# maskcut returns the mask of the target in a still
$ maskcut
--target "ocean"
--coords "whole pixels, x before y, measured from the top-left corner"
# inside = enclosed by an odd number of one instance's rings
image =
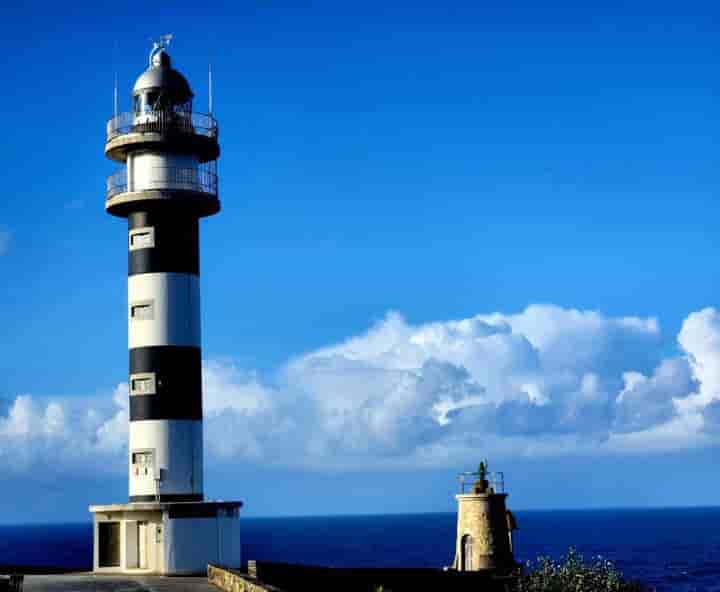
[[[626,576],[639,580],[660,592],[720,592],[720,508],[694,508],[690,509],[638,509],[566,511],[516,511],[520,529],[516,534],[516,558],[523,562],[541,555],[559,557],[572,546],[589,558],[599,555],[612,560]],[[244,559],[270,560],[333,566],[384,567],[443,567],[453,561],[456,514],[434,514],[314,517],[241,518]],[[92,531],[90,523],[72,524],[0,526],[0,565],[18,565],[72,569],[90,569],[92,553]]]

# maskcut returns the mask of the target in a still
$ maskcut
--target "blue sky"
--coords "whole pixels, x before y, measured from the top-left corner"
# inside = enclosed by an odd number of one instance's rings
[[[713,222],[718,219],[718,10],[710,3],[509,3],[366,2],[256,2],[142,5],[92,2],[61,5],[30,2],[8,7],[0,28],[0,48],[5,57],[0,181],[6,189],[0,210],[0,264],[7,288],[0,291],[3,330],[0,350],[0,457],[10,468],[0,499],[0,521],[86,519],[86,504],[125,499],[122,388],[127,373],[125,225],[104,213],[104,179],[114,168],[103,156],[104,124],[111,113],[113,77],[119,76],[121,107],[128,108],[131,85],[145,66],[150,37],[173,32],[172,59],[194,86],[197,111],[207,110],[207,62],[212,59],[222,151],[219,167],[223,212],[202,224],[203,345],[206,362],[207,494],[243,500],[252,515],[453,510],[454,472],[473,468],[483,455],[505,471],[515,507],[643,506],[717,503],[715,401],[720,398],[720,319],[716,270],[720,252]],[[674,488],[673,475],[694,486]]]

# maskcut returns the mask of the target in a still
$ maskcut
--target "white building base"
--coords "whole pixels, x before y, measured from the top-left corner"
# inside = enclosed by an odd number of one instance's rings
[[[93,570],[97,573],[121,573],[171,575],[206,573],[208,564],[213,563],[239,569],[241,562],[239,512],[242,502],[144,502],[138,503],[89,506],[94,518]]]

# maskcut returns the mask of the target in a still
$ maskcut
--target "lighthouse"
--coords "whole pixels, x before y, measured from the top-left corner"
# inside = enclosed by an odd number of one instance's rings
[[[127,220],[129,389],[128,503],[90,506],[94,519],[94,571],[172,574],[204,572],[209,562],[234,567],[240,564],[239,502],[205,502],[203,490],[203,423],[201,358],[199,220],[220,212],[217,165],[220,153],[218,124],[212,115],[193,112],[193,92],[185,77],[174,68],[168,51],[170,35],[154,43],[147,68],[138,78],[132,90],[132,111],[116,114],[107,122],[105,155],[121,167],[108,178],[105,207],[110,215]]]
[[[482,461],[477,472],[467,472],[459,474],[460,492],[456,497],[458,505],[455,558],[453,564],[453,570],[465,572],[482,572],[500,575],[510,574],[517,566],[513,554],[513,532],[518,527],[514,516],[506,507],[506,499],[508,495],[505,491],[503,472],[488,472],[487,461]],[[466,480],[469,476],[474,481],[469,491],[466,491]]]

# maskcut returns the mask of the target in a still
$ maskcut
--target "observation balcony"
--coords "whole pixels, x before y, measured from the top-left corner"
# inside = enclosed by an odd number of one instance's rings
[[[166,110],[168,111],[128,112],[120,113],[107,122],[105,152],[107,157],[118,162],[126,162],[128,152],[139,149],[171,150],[196,155],[201,163],[216,160],[220,153],[218,140],[219,130],[217,122],[212,116],[205,114]]]
[[[220,208],[218,197],[218,177],[216,171],[216,162],[213,161],[195,168],[165,167],[153,167],[148,174],[130,180],[127,168],[123,167],[108,177],[106,183],[106,208],[109,213],[125,217],[132,211],[145,208],[170,205],[187,209],[200,216],[207,216],[218,212]]]

